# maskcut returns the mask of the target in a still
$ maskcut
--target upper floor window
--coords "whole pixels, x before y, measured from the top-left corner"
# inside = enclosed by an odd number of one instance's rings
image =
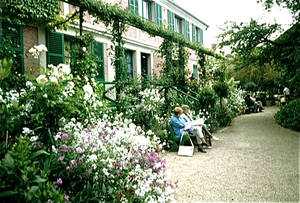
[[[139,13],[138,0],[129,0],[129,6],[131,11],[138,14]]]
[[[175,20],[174,27],[175,32],[180,33],[178,34],[182,34],[182,19],[177,16],[175,16]]]
[[[152,20],[152,13],[151,2],[147,0],[142,0],[142,17],[150,21]]]
[[[160,25],[162,25],[163,21],[162,16],[162,6],[156,3],[155,4],[155,16],[156,20],[155,18],[157,24]]]
[[[199,28],[194,25],[193,26],[193,42],[199,43],[203,44],[203,30]]]

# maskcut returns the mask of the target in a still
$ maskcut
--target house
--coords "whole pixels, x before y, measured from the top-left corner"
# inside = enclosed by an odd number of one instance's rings
[[[18,31],[15,33],[7,29],[11,25],[4,20],[1,20],[0,28],[10,33],[12,38],[16,43],[13,49],[17,52],[15,57],[17,62],[14,66],[16,71],[23,74],[32,71],[38,73],[38,69],[39,65],[46,67],[49,64],[57,65],[60,63],[70,63],[70,53],[67,51],[74,46],[71,39],[78,33],[78,27],[71,26],[68,31],[62,31],[58,30],[55,32],[48,31],[41,25],[29,25],[24,26],[12,25]],[[177,5],[173,1],[169,0],[105,0],[111,4],[115,4],[126,9],[128,8],[150,22],[165,26],[181,35],[185,36],[190,41],[203,44],[203,31],[209,27],[205,23]],[[158,65],[163,59],[159,58],[154,52],[158,49],[163,40],[161,37],[150,37],[149,34],[134,27],[129,26],[124,36],[125,46],[125,53],[128,63],[128,77],[142,75],[159,74],[160,69]],[[92,48],[100,58],[97,62],[99,75],[95,78],[99,81],[113,81],[115,74],[109,55],[109,50],[112,44],[111,40],[112,36],[108,33],[100,35],[99,31],[106,31],[106,26],[102,23],[93,24],[94,20],[86,11],[84,15],[83,32],[91,31],[95,33],[95,38],[98,43],[92,45]],[[30,48],[39,44],[44,44],[48,47],[48,52],[40,57],[39,61],[35,59],[29,54],[25,57],[21,56],[27,53]],[[188,68],[191,73],[193,72],[198,76],[197,56],[193,50],[191,55],[189,59]],[[63,1],[61,3],[61,16],[65,16],[70,13],[73,13],[77,8]]]

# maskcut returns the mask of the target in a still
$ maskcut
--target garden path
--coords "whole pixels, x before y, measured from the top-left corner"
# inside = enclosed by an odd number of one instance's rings
[[[163,156],[167,161],[167,169],[172,172],[171,179],[174,182],[179,179],[178,187],[175,192],[175,198],[177,202],[299,202],[299,143],[300,133],[284,128],[277,124],[274,118],[274,114],[279,110],[279,107],[271,106],[273,107],[266,107],[264,112],[241,115],[234,119],[233,125],[213,134],[221,139],[218,141],[213,141],[213,149],[206,149],[206,154],[195,151],[193,157],[179,157],[176,152],[167,152]]]

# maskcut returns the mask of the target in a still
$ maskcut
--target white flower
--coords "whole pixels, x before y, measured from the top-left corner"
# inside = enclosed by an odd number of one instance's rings
[[[32,136],[30,139],[31,142],[35,142],[38,138],[38,136]]]
[[[32,87],[32,83],[29,81],[26,82],[26,87],[28,88]]]
[[[63,64],[59,64],[58,66],[61,70],[62,73],[63,71],[63,73],[68,75],[69,73],[70,75],[71,70],[70,69],[70,65]]]
[[[45,75],[41,75],[36,79],[39,84],[45,84],[48,80]]]
[[[86,51],[86,47],[84,47],[82,49],[84,53]]]
[[[58,81],[56,77],[50,77],[50,81],[53,83],[56,83],[57,85]]]
[[[32,132],[29,128],[25,127],[23,127],[23,129],[22,133],[24,134],[28,134]]]
[[[84,85],[83,88],[86,93],[88,93],[92,94],[93,93],[93,89],[91,85]]]
[[[44,94],[43,97],[46,98],[48,97],[47,94]]]
[[[32,48],[30,48],[28,52],[32,54],[35,54],[36,53],[36,49]]]
[[[47,52],[48,51],[45,45],[41,44],[37,46],[36,44],[34,47],[38,52]]]
[[[54,76],[58,76],[58,68],[56,66],[52,66],[52,73]],[[48,67],[49,67],[49,66],[48,65]]]

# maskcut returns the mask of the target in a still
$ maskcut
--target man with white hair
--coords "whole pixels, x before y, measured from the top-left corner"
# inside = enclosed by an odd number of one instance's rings
[[[195,127],[200,128],[199,130],[205,134],[207,134],[211,139],[215,140],[219,140],[220,139],[216,137],[211,134],[208,130],[204,124],[205,123],[197,123],[195,126]],[[184,105],[182,106],[183,112],[182,116],[185,118],[186,118],[186,120],[190,122],[194,122],[195,125],[195,123],[193,119],[189,114],[190,109],[188,105]],[[212,146],[208,147],[211,148],[211,147]]]

